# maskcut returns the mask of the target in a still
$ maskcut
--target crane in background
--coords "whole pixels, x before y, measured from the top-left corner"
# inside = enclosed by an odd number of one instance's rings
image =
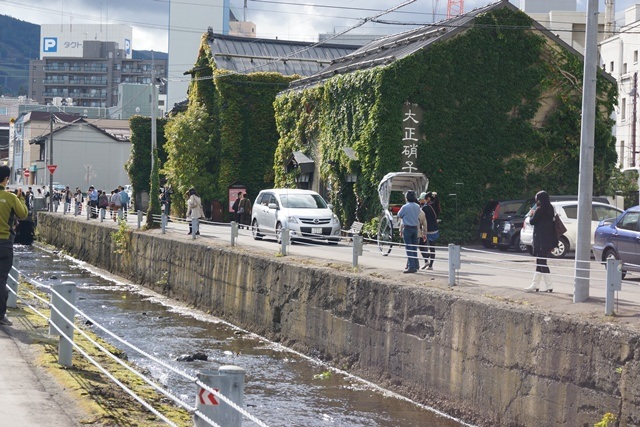
[[[461,15],[465,12],[463,11],[464,7],[464,0],[448,0],[447,13],[447,19],[449,19],[453,17]]]

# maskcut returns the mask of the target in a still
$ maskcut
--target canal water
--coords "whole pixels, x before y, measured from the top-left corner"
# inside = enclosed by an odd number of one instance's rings
[[[346,373],[333,370],[325,364],[238,328],[222,320],[190,308],[106,273],[91,266],[36,247],[16,246],[16,267],[26,275],[48,286],[68,280],[77,283],[77,306],[88,316],[130,343],[181,371],[193,376],[203,369],[215,369],[222,365],[236,365],[246,370],[245,393],[244,401],[247,411],[268,425],[310,427],[320,426],[441,427],[455,427],[466,425]],[[130,349],[94,328],[104,339],[127,353],[127,358],[191,406],[195,405],[196,386],[179,375]],[[208,356],[208,361],[176,362],[179,355],[201,352]],[[256,426],[253,422],[244,419],[243,426]]]

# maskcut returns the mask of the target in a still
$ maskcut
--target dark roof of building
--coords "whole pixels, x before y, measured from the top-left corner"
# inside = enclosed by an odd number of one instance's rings
[[[379,38],[364,46],[342,57],[333,60],[331,64],[314,75],[296,80],[290,83],[290,89],[299,89],[317,84],[322,81],[336,75],[390,64],[395,61],[406,57],[420,50],[429,48],[434,43],[446,40],[465,31],[470,27],[473,20],[479,15],[489,11],[504,8],[515,10],[520,10],[506,0],[503,0],[475,9],[462,15],[400,33]],[[533,27],[565,48],[578,55],[583,56],[543,26],[534,20]]]
[[[324,69],[335,59],[349,54],[360,47],[348,45],[279,40],[275,39],[264,39],[221,35],[210,32],[207,37],[216,68],[244,74],[255,72],[275,72],[288,76],[293,75],[308,76],[318,73]]]

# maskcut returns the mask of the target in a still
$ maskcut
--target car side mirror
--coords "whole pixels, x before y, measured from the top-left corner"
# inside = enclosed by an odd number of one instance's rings
[[[268,204],[269,209],[278,209],[278,205],[275,203],[269,203],[269,206]]]
[[[327,204],[327,208],[331,210],[333,210],[333,205],[331,204]]]

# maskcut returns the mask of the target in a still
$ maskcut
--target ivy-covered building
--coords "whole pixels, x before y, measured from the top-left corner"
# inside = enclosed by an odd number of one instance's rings
[[[332,60],[347,55],[359,47],[354,46],[262,39],[220,35],[209,32],[203,36],[195,67],[185,73],[192,76],[186,110],[170,118],[165,129],[167,161],[163,163],[161,172],[179,195],[193,185],[205,200],[214,202],[205,206],[206,215],[222,221],[235,198],[235,189],[231,199],[229,187],[233,185],[243,185],[252,201],[261,189],[272,187],[274,182],[273,159],[278,140],[273,108],[273,102],[278,93],[286,89],[291,81],[315,74],[330,66]]]
[[[330,197],[344,223],[374,221],[381,212],[376,186],[386,173],[399,171],[417,171],[425,173],[430,179],[430,189],[441,194],[444,237],[454,229],[464,240],[474,238],[477,216],[485,200],[529,197],[542,188],[557,194],[577,194],[578,185],[583,59],[580,54],[507,1],[500,1],[448,20],[379,39],[337,60],[315,75],[293,81],[288,90],[280,93],[275,102],[276,121],[280,137],[274,164],[276,186],[308,186]],[[598,76],[595,138],[594,194],[603,194],[607,179],[616,161],[611,115],[617,94],[614,79],[603,73]]]

